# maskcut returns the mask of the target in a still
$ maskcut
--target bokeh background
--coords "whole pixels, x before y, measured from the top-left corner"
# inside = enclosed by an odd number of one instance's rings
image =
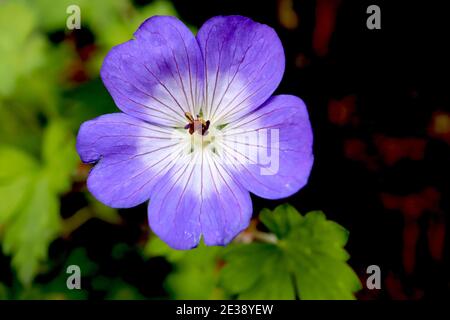
[[[277,92],[300,96],[307,104],[315,136],[315,163],[308,185],[293,197],[276,202],[253,197],[255,218],[251,228],[238,241],[256,241],[250,234],[259,227],[258,212],[289,201],[301,214],[318,209],[350,232],[346,249],[350,256],[349,264],[357,274],[364,287],[355,294],[358,299],[449,299],[450,293],[448,235],[450,163],[450,105],[448,34],[445,9],[429,3],[331,0],[280,0],[276,1],[196,0],[115,0],[18,0],[0,2],[0,245],[0,299],[193,299],[236,298],[220,285],[221,271],[226,264],[219,248],[202,248],[187,252],[177,252],[169,249],[150,233],[147,223],[146,204],[125,211],[104,207],[88,194],[85,183],[90,167],[80,163],[74,147],[76,133],[81,122],[99,115],[118,111],[99,78],[99,69],[105,55],[113,46],[130,39],[134,31],[146,18],[157,14],[177,16],[195,32],[208,18],[217,15],[241,14],[272,26],[281,38],[286,54],[286,73]],[[81,8],[82,29],[70,31],[66,27],[66,8],[73,3]],[[82,269],[82,290],[68,290],[66,268],[74,263]],[[368,30],[366,7],[377,3],[381,9],[381,30]],[[381,267],[381,290],[368,290],[365,286],[369,264]]]

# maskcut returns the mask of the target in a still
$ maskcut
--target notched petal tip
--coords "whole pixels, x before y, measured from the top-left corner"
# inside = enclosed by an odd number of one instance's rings
[[[146,34],[147,32],[154,33],[155,26],[159,25],[164,26],[168,24],[171,24],[176,26],[179,25],[185,26],[183,22],[175,16],[155,15],[148,18],[143,22],[142,22],[138,28],[133,34],[134,38],[137,39],[146,38]]]
[[[94,164],[99,161],[101,156],[96,149],[92,143],[90,143],[89,135],[92,128],[100,117],[84,122],[80,127],[77,135],[76,142],[76,149],[79,156],[82,162],[89,164]]]

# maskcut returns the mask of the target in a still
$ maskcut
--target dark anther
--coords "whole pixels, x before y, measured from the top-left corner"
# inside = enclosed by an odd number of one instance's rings
[[[210,125],[210,121],[209,120],[205,121],[201,116],[197,116],[197,119],[193,119],[195,118],[189,112],[185,112],[185,115],[189,122],[185,127],[185,129],[189,129],[189,132],[191,135],[196,131],[202,135],[206,135]]]

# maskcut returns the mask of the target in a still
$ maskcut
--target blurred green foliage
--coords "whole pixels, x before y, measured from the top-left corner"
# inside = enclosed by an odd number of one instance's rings
[[[0,164],[3,169],[0,173],[0,193],[2,201],[0,213],[0,222],[4,227],[3,249],[5,253],[13,256],[12,264],[17,270],[19,280],[26,285],[30,285],[39,267],[39,263],[46,258],[49,245],[59,234],[61,230],[61,221],[59,213],[59,194],[68,191],[71,186],[71,175],[78,161],[73,134],[69,132],[62,122],[52,122],[44,130],[42,142],[42,154],[39,160],[21,150],[13,147],[0,147]]]
[[[0,69],[0,95],[4,96],[12,93],[20,77],[25,76],[44,64],[44,55],[46,43],[46,39],[42,34],[33,32],[37,26],[36,16],[33,11],[27,7],[18,3],[10,2],[2,3],[2,8],[0,12],[0,55],[2,58],[2,66]]]
[[[219,272],[218,264],[223,248],[219,247],[208,247],[202,244],[198,247],[189,251],[181,251],[172,249],[157,237],[153,237],[149,241],[144,249],[144,254],[149,257],[164,257],[172,264],[173,268],[172,272],[168,275],[165,281],[165,288],[174,299],[222,299],[226,298],[225,294],[218,288]]]
[[[106,299],[141,299],[146,298],[136,287],[119,277],[103,274],[83,247],[76,248],[59,260],[48,259],[50,245],[57,240],[65,239],[87,221],[96,218],[110,224],[119,224],[123,222],[117,211],[100,204],[83,187],[81,191],[85,203],[67,218],[61,210],[61,197],[75,192],[75,185],[85,182],[88,168],[82,166],[75,150],[75,134],[81,122],[99,115],[118,111],[99,78],[99,70],[104,57],[111,47],[129,39],[141,22],[153,15],[177,15],[174,6],[167,0],[156,0],[147,5],[137,7],[129,0],[61,0],[17,0],[0,2],[0,242],[5,261],[10,261],[12,271],[12,282],[4,283],[0,280],[0,299],[84,299],[92,296],[93,292]],[[282,206],[272,211],[264,210],[259,217],[269,232],[250,230],[251,243],[237,241],[226,248],[200,246],[192,251],[178,251],[171,249],[157,237],[152,236],[144,245],[136,244],[134,250],[145,258],[162,257],[170,264],[171,270],[163,282],[168,297],[175,299],[218,299],[229,298],[294,299],[353,298],[353,293],[361,287],[357,278],[346,262],[348,255],[343,248],[347,240],[347,233],[343,228],[328,220],[318,211],[302,216],[292,207]],[[77,31],[66,30],[66,7],[77,4],[81,9],[82,28],[91,30],[93,43],[80,44]],[[73,263],[82,267],[83,290],[68,290],[66,286],[66,267]],[[110,255],[121,260],[123,248],[118,244]],[[63,35],[59,41],[54,39],[58,33]],[[148,227],[143,233],[149,234]]]

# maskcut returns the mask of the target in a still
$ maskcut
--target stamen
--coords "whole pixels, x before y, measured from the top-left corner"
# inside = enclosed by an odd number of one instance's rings
[[[194,123],[194,119],[191,113],[189,112],[185,112],[185,117],[188,119],[189,123]]]
[[[197,115],[197,119],[194,119],[194,118],[191,113],[187,112],[185,112],[185,116],[187,119],[189,123],[185,126],[185,129],[189,129],[189,133],[192,135],[195,131],[202,135],[206,135],[210,125],[210,121],[209,120],[205,121],[201,115]]]

